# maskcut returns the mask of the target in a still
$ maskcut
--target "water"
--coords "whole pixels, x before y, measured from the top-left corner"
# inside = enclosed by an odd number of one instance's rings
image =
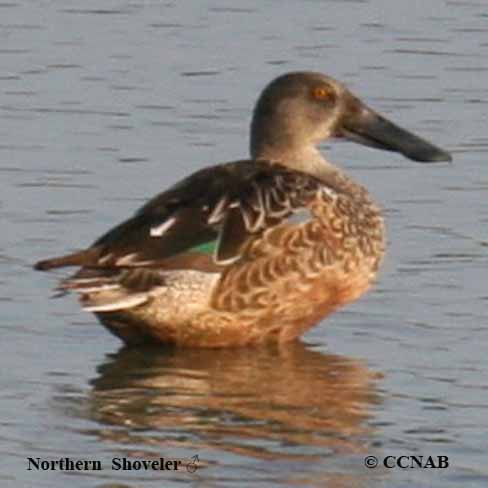
[[[27,2],[0,2],[0,212],[2,227],[0,241],[1,385],[0,422],[1,486],[52,487],[230,486],[427,487],[484,487],[487,483],[488,384],[486,379],[487,309],[488,184],[486,114],[488,99],[488,7],[483,1],[363,1],[247,2],[231,8],[227,2]],[[89,315],[81,313],[74,299],[48,300],[61,273],[43,274],[31,271],[33,261],[83,246],[128,215],[146,199],[196,169],[212,163],[246,157],[250,110],[261,87],[278,74],[295,69],[317,69],[343,80],[370,104],[402,125],[453,151],[453,164],[420,165],[393,155],[349,144],[333,144],[327,155],[365,184],[384,207],[389,231],[389,253],[376,288],[367,296],[305,335],[304,342],[279,349],[228,351],[125,350]],[[448,455],[448,469],[366,469],[364,456]],[[197,472],[177,471],[120,472],[109,469],[112,458],[190,460],[198,454]],[[105,470],[98,472],[27,471],[27,457],[64,458],[102,460]]]

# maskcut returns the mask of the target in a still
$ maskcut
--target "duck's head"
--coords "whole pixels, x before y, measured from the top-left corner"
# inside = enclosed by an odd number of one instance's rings
[[[398,126],[370,108],[354,95],[341,83],[323,74],[312,72],[293,72],[281,76],[272,81],[263,91],[256,105],[251,126],[251,153],[253,158],[265,158],[279,160],[305,170],[307,167],[300,168],[300,163],[307,164],[306,160],[318,155],[316,145],[320,142],[333,137],[345,138],[369,146],[385,150],[397,152],[414,161],[427,162],[451,161],[451,154]]]

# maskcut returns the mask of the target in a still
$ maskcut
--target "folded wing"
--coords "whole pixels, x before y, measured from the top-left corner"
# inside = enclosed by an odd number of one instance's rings
[[[277,225],[307,205],[317,194],[323,183],[309,175],[284,168],[266,161],[238,161],[204,169],[195,173],[149,201],[131,218],[112,229],[100,238],[89,249],[73,254],[40,262],[35,266],[41,270],[70,265],[94,268],[145,267],[162,266],[178,256],[195,253],[204,247],[213,251],[213,260],[216,265],[224,266],[241,259],[248,244],[266,229]]]

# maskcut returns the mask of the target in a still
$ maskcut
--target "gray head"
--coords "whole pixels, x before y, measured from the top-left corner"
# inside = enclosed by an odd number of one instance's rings
[[[310,157],[318,153],[316,145],[320,142],[332,137],[342,137],[363,144],[385,150],[398,152],[410,159],[421,162],[451,161],[450,154],[396,125],[377,113],[352,94],[343,84],[323,74],[312,72],[293,72],[281,76],[272,81],[263,91],[256,105],[251,126],[251,154],[253,158],[277,159],[287,165],[287,160],[298,169],[307,170],[307,161],[302,161],[303,167],[295,160]]]

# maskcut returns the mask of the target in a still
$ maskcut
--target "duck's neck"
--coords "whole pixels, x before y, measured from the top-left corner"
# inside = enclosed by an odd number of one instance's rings
[[[254,144],[251,140],[251,157],[254,159],[264,159],[279,163],[291,169],[307,173],[319,178],[329,175],[333,172],[339,172],[338,168],[324,158],[316,146],[312,144],[306,145],[295,146],[291,144],[285,145],[259,144]]]

